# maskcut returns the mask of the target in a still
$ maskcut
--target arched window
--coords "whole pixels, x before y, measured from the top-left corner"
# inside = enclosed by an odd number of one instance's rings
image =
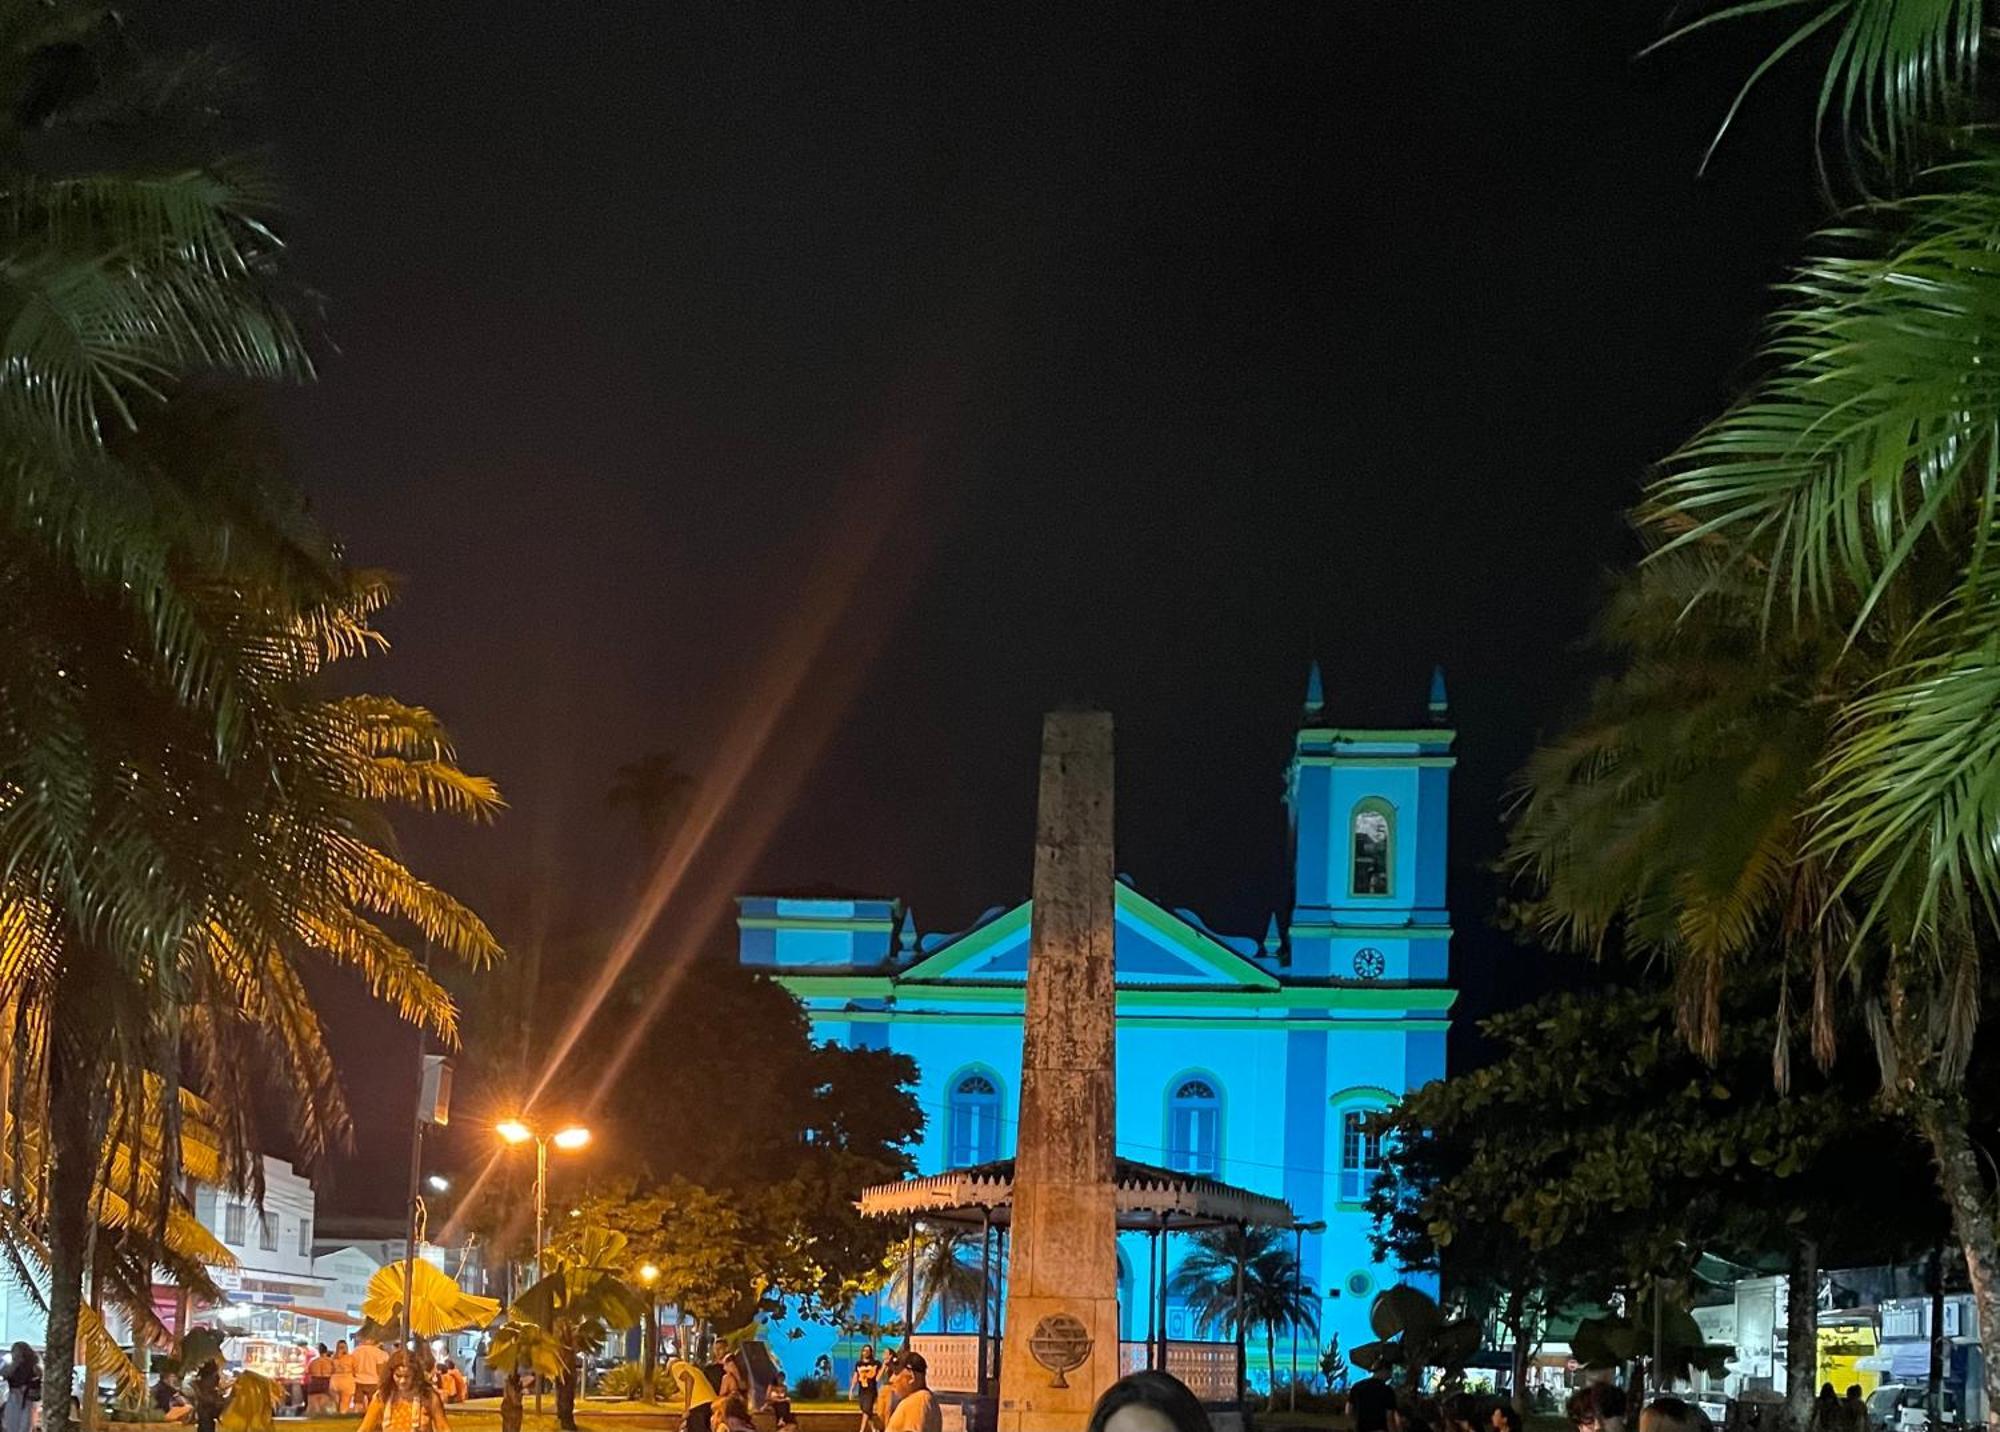
[[[996,1081],[985,1072],[971,1071],[960,1076],[951,1086],[948,1110],[948,1166],[961,1168],[996,1160],[1000,1155],[1000,1099]]]
[[[1350,892],[1356,896],[1385,896],[1392,893],[1392,854],[1394,827],[1394,810],[1384,801],[1370,798],[1357,803],[1351,816]]]
[[[1362,1107],[1349,1107],[1342,1112],[1340,1126],[1339,1197],[1342,1202],[1361,1203],[1368,1198],[1382,1165],[1382,1134],[1370,1126],[1370,1120],[1379,1110]]]
[[[1188,1077],[1175,1084],[1169,1102],[1167,1128],[1168,1166],[1176,1170],[1210,1176],[1218,1174],[1220,1169],[1220,1140],[1221,1102],[1213,1083],[1207,1077]]]

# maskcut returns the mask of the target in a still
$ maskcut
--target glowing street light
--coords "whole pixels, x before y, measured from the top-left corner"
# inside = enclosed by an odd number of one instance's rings
[[[517,1146],[531,1141],[536,1146],[536,1171],[534,1187],[535,1227],[535,1276],[537,1281],[541,1278],[545,1241],[548,1149],[551,1143],[564,1152],[578,1150],[589,1144],[592,1136],[588,1128],[580,1125],[567,1125],[551,1134],[543,1135],[519,1118],[510,1118],[494,1124],[495,1133],[507,1144]]]
[[[439,1174],[430,1174],[426,1180],[426,1184],[433,1192],[442,1194],[448,1192],[451,1186],[449,1179]]]

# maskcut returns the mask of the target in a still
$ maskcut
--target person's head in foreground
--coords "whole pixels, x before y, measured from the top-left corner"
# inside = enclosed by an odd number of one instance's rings
[[[1623,1425],[1627,1404],[1624,1391],[1612,1382],[1591,1383],[1576,1390],[1569,1399],[1566,1408],[1567,1416],[1580,1432],[1617,1432]]]
[[[921,1353],[906,1350],[898,1354],[896,1368],[891,1385],[900,1397],[927,1387],[927,1361]]]
[[[1490,1408],[1488,1422],[1494,1432],[1522,1432],[1522,1420],[1520,1414],[1510,1401],[1503,1398],[1495,1402]]]
[[[1208,1416],[1192,1392],[1181,1381],[1162,1371],[1142,1370],[1125,1376],[1108,1388],[1094,1409],[1088,1432],[1212,1432]]]
[[[1698,1432],[1698,1422],[1693,1407],[1683,1399],[1669,1395],[1655,1398],[1644,1407],[1640,1419],[1640,1432]]]

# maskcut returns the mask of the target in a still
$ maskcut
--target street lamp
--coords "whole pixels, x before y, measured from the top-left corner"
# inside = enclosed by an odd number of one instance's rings
[[[532,1142],[536,1148],[536,1170],[534,1186],[535,1230],[535,1278],[541,1279],[545,1236],[548,1149],[551,1144],[563,1151],[573,1151],[585,1147],[591,1140],[591,1131],[579,1125],[568,1125],[550,1134],[539,1133],[520,1119],[508,1119],[495,1124],[495,1131],[509,1146]]]
[[[427,1175],[426,1183],[431,1192],[443,1194],[449,1191],[451,1186],[447,1178],[438,1174]]]
[[[1324,1221],[1294,1223],[1292,1231],[1295,1235],[1295,1257],[1294,1264],[1295,1286],[1302,1302],[1304,1288],[1302,1255],[1303,1238],[1306,1233],[1323,1233],[1328,1226]],[[1290,1410],[1296,1410],[1296,1398],[1298,1379],[1298,1322],[1295,1316],[1293,1321],[1291,1343],[1291,1373],[1288,1397]]]
[[[647,1308],[642,1345],[642,1399],[649,1404],[655,1400],[655,1381],[658,1358],[658,1326],[655,1287],[661,1271],[655,1265],[649,1262],[640,1267],[638,1275],[645,1292]]]

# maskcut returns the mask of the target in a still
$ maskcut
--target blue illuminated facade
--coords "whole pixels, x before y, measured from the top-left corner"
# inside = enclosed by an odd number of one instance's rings
[[[1375,1290],[1398,1279],[1373,1258],[1364,1204],[1381,1151],[1363,1127],[1367,1115],[1444,1073],[1451,990],[1445,842],[1453,744],[1441,674],[1432,679],[1428,724],[1402,729],[1348,728],[1327,720],[1316,666],[1286,777],[1293,856],[1291,907],[1261,937],[1214,932],[1194,912],[1166,907],[1121,879],[1116,892],[1118,1153],[1285,1197],[1303,1223],[1326,1222],[1302,1244],[1306,1276],[1324,1296],[1320,1342],[1338,1334],[1345,1349],[1370,1340],[1366,1315]],[[820,1039],[905,1052],[917,1062],[926,1127],[916,1158],[922,1174],[1012,1155],[1031,903],[993,909],[967,932],[923,933],[895,899],[750,897],[739,900],[740,959],[769,972],[804,1002]],[[1147,1247],[1137,1236],[1119,1260],[1127,1338],[1145,1337]],[[808,1368],[832,1335],[813,1331],[776,1346],[796,1371]],[[1197,1337],[1185,1310],[1168,1303],[1169,1336]],[[1252,1339],[1253,1377],[1261,1381],[1261,1339]]]

